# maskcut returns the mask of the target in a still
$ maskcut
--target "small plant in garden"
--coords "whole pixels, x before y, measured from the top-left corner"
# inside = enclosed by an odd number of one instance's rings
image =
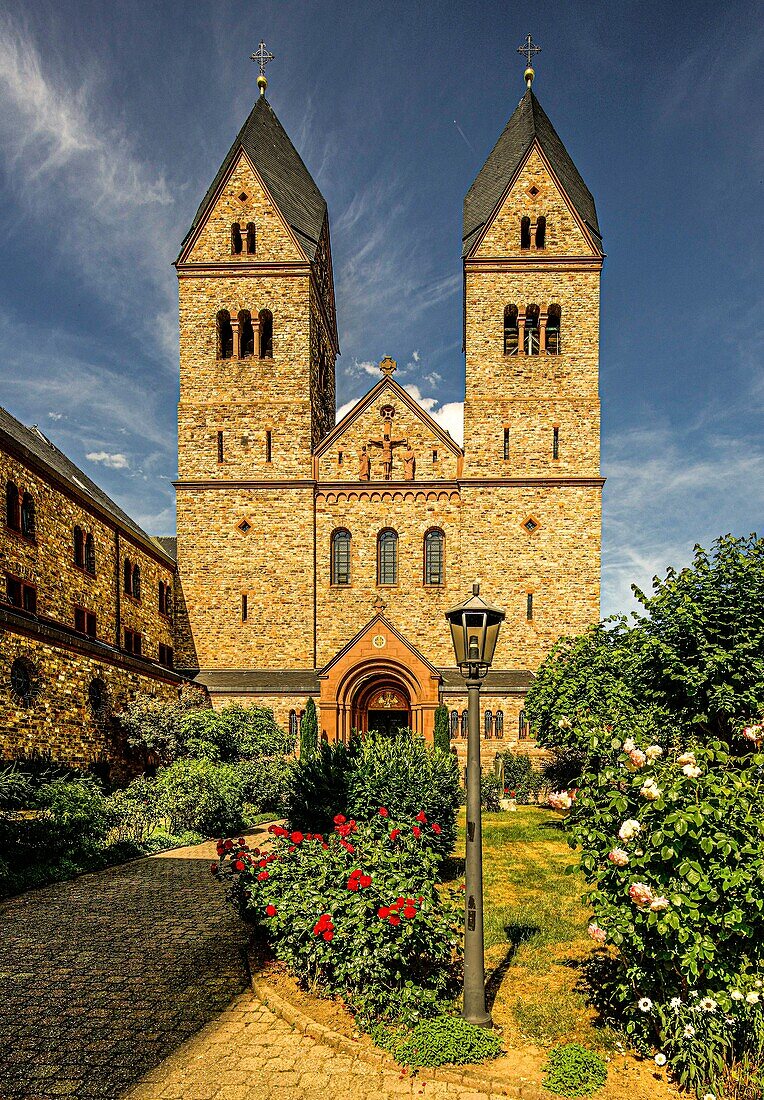
[[[589,1096],[605,1084],[607,1076],[607,1066],[599,1055],[575,1043],[571,1043],[553,1049],[549,1055],[542,1086],[549,1092],[571,1098]]]
[[[338,813],[329,834],[314,834],[272,825],[273,847],[267,854],[247,847],[242,838],[218,842],[219,861],[211,869],[229,883],[231,899],[248,910],[265,930],[276,955],[300,981],[319,984],[328,993],[341,994],[365,1022],[388,1019],[412,1022],[434,1013],[453,989],[458,948],[458,914],[436,889],[437,855],[422,841],[439,826],[420,812],[415,825],[394,820],[383,805],[372,820],[361,824]]]
[[[414,1067],[434,1067],[453,1064],[458,1065],[475,1064],[498,1057],[502,1052],[501,1040],[494,1032],[472,1025],[459,1016],[442,1015],[432,1019],[423,1021],[415,1025],[409,1030],[376,1029],[373,1037],[378,1044],[390,1052],[399,1064]]]
[[[481,808],[487,812],[499,812],[501,808],[500,801],[504,795],[504,788],[500,778],[490,771],[481,775]]]
[[[527,754],[508,750],[503,755],[504,783],[505,790],[515,792],[514,796],[519,804],[526,804],[531,801],[535,801],[544,784],[544,778],[541,772],[533,766],[533,762]]]

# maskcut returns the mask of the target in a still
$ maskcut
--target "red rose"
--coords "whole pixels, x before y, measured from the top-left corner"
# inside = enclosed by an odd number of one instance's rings
[[[267,857],[266,859],[262,859],[258,862],[258,866],[262,868],[266,866],[268,861]]]
[[[357,891],[359,887],[359,881],[354,878],[350,878],[347,882],[347,889],[351,891]]]
[[[275,905],[269,904],[266,908],[266,913],[270,918],[276,915],[277,911]]]
[[[344,824],[347,820],[345,816],[341,814],[336,814],[333,820],[335,824],[340,825]]]
[[[380,907],[378,910],[378,917],[381,919],[385,919],[389,916],[390,910],[386,907]]]
[[[244,837],[239,837],[238,840],[238,844],[243,846],[247,843]]]
[[[415,838],[419,838],[421,835],[421,830],[418,826],[414,826],[412,830],[412,832]]]
[[[436,835],[440,835],[442,832],[442,830],[438,823],[433,823],[432,826],[432,830]]]
[[[403,910],[403,916],[408,919],[412,919],[416,914],[416,909],[412,906],[407,905]]]
[[[394,926],[401,924],[401,919],[398,915],[394,915],[389,917],[389,923]]]
[[[426,815],[424,811],[420,811],[420,813],[416,816],[415,820],[422,824],[426,823],[427,819]]]
[[[257,879],[261,881],[267,880],[269,877],[269,873],[267,870],[263,870],[258,874]]]
[[[224,848],[222,840],[218,840],[216,845],[216,849],[219,856],[220,855],[224,852]]]
[[[334,936],[334,931],[331,929],[329,929],[323,933],[324,940],[328,942],[332,940]]]
[[[378,812],[380,816],[384,817],[388,817],[389,815],[388,810],[384,807],[380,807]]]
[[[245,868],[245,863],[240,859],[235,862],[235,869],[238,871],[243,871]]]
[[[361,887],[366,888],[371,886],[372,880],[371,876],[367,875],[362,875],[360,878],[360,883]]]
[[[229,839],[227,839],[224,843],[224,848],[226,851],[230,851],[233,847],[233,841]]]
[[[322,834],[314,834],[314,838],[315,840],[323,843],[324,838]]]
[[[396,828],[391,831],[390,836],[391,841],[395,841],[396,839],[400,834],[400,829]]]
[[[303,842],[304,836],[302,832],[296,831],[292,832],[290,838],[293,844],[297,845]]]
[[[406,900],[402,897],[398,897],[395,903],[398,907],[399,906],[406,904]]]

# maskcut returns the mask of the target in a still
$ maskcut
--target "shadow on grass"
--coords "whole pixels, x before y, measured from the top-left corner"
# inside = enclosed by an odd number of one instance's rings
[[[512,922],[505,926],[505,934],[509,947],[500,963],[493,969],[486,983],[486,999],[489,1010],[493,1006],[500,987],[511,965],[515,955],[520,946],[534,937],[540,930],[537,925]]]
[[[443,861],[440,872],[441,880],[444,884],[455,882],[464,877],[465,871],[465,861],[464,857],[454,856],[449,856]]]

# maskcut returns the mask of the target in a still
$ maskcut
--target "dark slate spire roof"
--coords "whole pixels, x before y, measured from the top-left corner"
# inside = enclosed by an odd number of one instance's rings
[[[537,139],[553,170],[578,214],[592,232],[596,240],[601,240],[594,200],[548,117],[543,110],[532,90],[528,88],[473,183],[464,200],[463,234],[463,255],[467,255],[481,230],[490,217],[533,142]]]
[[[0,406],[0,447],[9,446],[25,460],[53,475],[58,482],[64,484],[77,496],[85,500],[158,555],[169,558],[173,557],[160,541],[149,535],[130,517],[99,487],[58,449],[36,425],[29,429]]]
[[[181,252],[203,217],[222,179],[242,148],[257,169],[279,211],[293,230],[309,258],[313,259],[326,215],[326,202],[305,165],[265,97],[260,95],[200,205],[181,248]]]

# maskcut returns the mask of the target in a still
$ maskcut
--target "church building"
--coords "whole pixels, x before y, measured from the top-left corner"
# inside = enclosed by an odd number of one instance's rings
[[[448,706],[453,739],[466,737],[466,693],[454,659],[444,612],[464,599],[477,579],[487,600],[507,612],[493,665],[482,694],[484,736],[498,742],[524,737],[523,699],[534,671],[561,635],[579,632],[599,618],[601,515],[598,368],[600,275],[604,256],[594,200],[532,89],[533,69],[526,69],[526,91],[466,194],[462,234],[466,392],[462,447],[396,381],[396,363],[380,349],[380,379],[336,425],[335,364],[339,351],[327,203],[266,98],[262,61],[259,97],[202,201],[175,262],[179,281],[180,371],[175,666],[206,686],[216,706],[235,701],[272,707],[278,721],[295,732],[309,696],[317,703],[321,735],[331,741],[359,730],[407,725],[431,738],[437,704]]]

